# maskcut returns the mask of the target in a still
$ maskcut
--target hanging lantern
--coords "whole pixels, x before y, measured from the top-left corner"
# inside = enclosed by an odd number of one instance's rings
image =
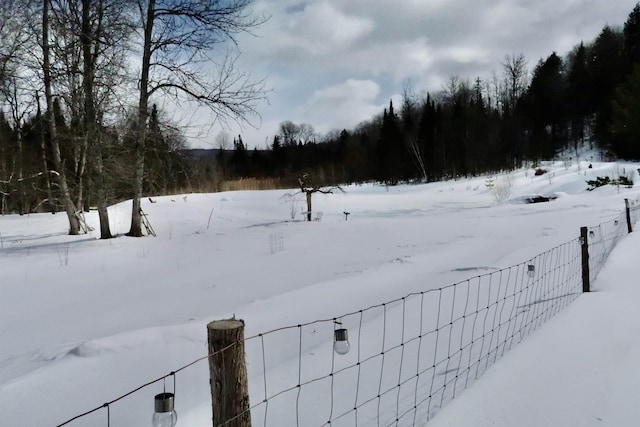
[[[593,237],[591,238],[595,237],[595,231],[591,230],[589,232],[589,237]]]
[[[155,405],[152,421],[152,427],[174,427],[177,422],[177,414],[174,408],[174,393],[164,393],[156,394],[154,401]]]
[[[350,345],[348,339],[348,333],[347,329],[342,328],[334,330],[334,351],[340,355],[344,355],[348,353],[350,349]]]
[[[527,275],[530,277],[534,277],[535,275],[535,267],[533,264],[529,264],[527,268]]]

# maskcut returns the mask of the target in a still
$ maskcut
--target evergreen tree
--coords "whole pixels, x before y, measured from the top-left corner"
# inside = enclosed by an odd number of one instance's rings
[[[377,179],[382,182],[389,184],[395,184],[400,180],[404,178],[406,173],[403,162],[403,153],[406,152],[401,132],[398,118],[394,111],[393,102],[390,100],[389,110],[384,111],[378,148],[378,157],[379,167]]]
[[[273,176],[284,176],[284,170],[287,159],[287,154],[284,149],[281,143],[280,136],[275,134],[273,141],[271,149],[271,156],[272,170],[271,172]]]
[[[597,113],[595,131],[595,135],[601,145],[607,145],[610,141],[609,124],[611,120],[611,99],[615,89],[622,81],[624,65],[623,56],[623,37],[622,32],[607,26],[600,33],[590,50],[589,70],[592,78],[589,90],[593,95],[594,105]]]
[[[617,88],[612,104],[612,120],[611,124],[612,140],[612,147],[619,157],[630,159],[640,159],[640,114],[640,64],[635,67],[634,71],[626,82]]]
[[[640,3],[637,3],[624,25],[623,33],[624,37],[624,51],[626,59],[628,72],[630,72],[636,64],[640,63]]]
[[[436,146],[436,139],[438,123],[437,124],[438,116],[435,103],[428,93],[422,109],[422,113],[420,118],[418,134],[425,158],[425,165],[427,173],[427,177],[429,181],[434,181],[440,179],[444,174],[443,166],[439,161],[442,157],[437,155],[440,151]]]
[[[589,77],[587,65],[587,50],[582,41],[569,58],[569,66],[567,82],[567,111],[568,117],[571,121],[571,138],[574,142],[574,146],[577,150],[578,143],[584,143],[585,134],[586,118],[595,111],[590,95],[589,84]]]
[[[246,147],[243,142],[241,135],[238,135],[237,141],[234,137],[234,150],[231,156],[230,160],[233,167],[235,171],[235,175],[239,177],[245,177],[249,176],[249,157],[247,152]]]
[[[552,158],[557,150],[564,147],[566,130],[563,124],[565,119],[565,109],[566,102],[564,98],[565,90],[562,59],[554,52],[544,61],[540,61],[534,71],[531,83],[527,95],[527,102],[532,134],[532,152],[543,158]]]

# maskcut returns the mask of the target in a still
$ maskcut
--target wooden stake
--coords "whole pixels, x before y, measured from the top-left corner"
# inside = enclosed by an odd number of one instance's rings
[[[207,325],[208,337],[208,353],[214,355],[209,358],[210,378],[210,385],[212,400],[213,426],[236,427],[251,427],[251,420],[249,400],[248,384],[244,345],[244,321],[233,318],[211,322]]]

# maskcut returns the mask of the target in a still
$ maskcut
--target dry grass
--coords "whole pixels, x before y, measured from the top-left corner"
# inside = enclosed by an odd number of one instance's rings
[[[289,188],[291,188],[291,184],[287,183],[283,180],[278,178],[264,178],[260,179],[256,178],[244,178],[242,179],[223,181],[221,184],[221,191],[244,191],[267,190]]]
[[[267,190],[295,188],[296,183],[290,180],[279,178],[242,178],[244,179],[228,180],[220,182],[205,182],[189,186],[174,190],[171,195],[176,194],[203,193],[212,193],[232,191],[246,191]]]

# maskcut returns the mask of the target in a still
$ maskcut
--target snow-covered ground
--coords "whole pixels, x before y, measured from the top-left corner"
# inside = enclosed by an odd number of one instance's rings
[[[237,192],[143,199],[143,207],[158,237],[97,239],[97,232],[82,236],[68,236],[64,215],[0,216],[0,413],[2,426],[54,426],[206,355],[206,323],[234,316],[246,320],[246,336],[321,319],[331,319],[416,292],[427,291],[522,262],[579,236],[579,228],[605,222],[623,211],[625,198],[637,199],[640,190],[609,186],[586,192],[586,180],[623,173],[638,179],[637,164],[597,163],[586,157],[580,164],[563,162],[543,165],[550,173],[536,177],[531,168],[493,176],[494,191],[489,190],[487,177],[428,184],[388,187],[369,185],[345,187],[345,194],[313,195],[314,211],[323,213],[322,221],[302,222],[303,202],[286,202],[282,197],[287,191]],[[637,272],[633,256],[640,246],[640,235],[632,234],[621,242],[593,286],[596,292],[581,297],[497,362],[476,382],[437,414],[428,425],[445,426],[635,425],[639,414],[633,401],[640,379],[640,368],[632,366],[640,354]],[[205,426],[212,424],[206,361],[176,375],[176,404],[180,425]],[[153,395],[162,391],[162,382],[135,393],[103,410],[73,422],[73,426],[111,426],[150,425]],[[293,328],[290,343],[284,334],[268,346],[270,388],[277,388],[278,379],[299,371],[297,332]],[[253,405],[263,399],[263,376],[258,374],[261,346],[247,346]],[[122,235],[129,229],[130,202],[110,207],[111,230]],[[325,340],[319,328],[307,367],[320,357],[330,360],[331,335]],[[310,390],[304,410],[322,412],[318,419],[302,425],[322,425],[327,419],[319,403],[327,398]],[[522,199],[539,194],[559,197],[548,203],[524,204]],[[495,189],[509,184],[508,197],[501,204],[496,202]],[[354,384],[341,382],[337,399],[358,387]],[[88,213],[87,221],[97,228],[97,213]],[[357,425],[371,425],[362,418]]]

